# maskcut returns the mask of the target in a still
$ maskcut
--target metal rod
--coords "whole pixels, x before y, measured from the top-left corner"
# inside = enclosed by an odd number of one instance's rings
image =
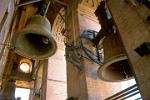
[[[104,64],[103,63],[96,60],[91,56],[89,54],[87,50],[89,50],[87,48],[83,47],[82,48],[83,50],[86,55],[93,61],[100,65]]]
[[[126,99],[131,97],[139,93],[139,91],[137,91],[121,99],[122,100],[126,100]]]
[[[47,6],[44,12],[44,16],[46,16],[47,13],[49,8],[50,2],[50,0],[47,4]]]
[[[136,88],[132,90],[122,94],[122,95],[119,96],[112,99],[113,100],[118,100],[120,98],[124,97],[129,94],[133,92],[138,91],[139,92],[138,88]]]
[[[42,1],[43,0],[30,0],[32,1],[27,1],[17,5],[16,7],[19,7],[31,4]]]
[[[42,65],[42,60],[41,60],[36,64],[38,65],[34,66],[33,73],[32,72],[33,76],[35,75],[36,78],[37,75],[39,70],[41,65]]]
[[[140,97],[136,99],[134,100],[142,100],[142,98]]]
[[[132,86],[127,88],[128,89],[122,90],[124,91],[119,92],[116,94],[110,97],[105,99],[105,100],[109,100],[122,94],[123,94],[128,91],[132,89],[137,87],[136,83],[135,85]]]
[[[99,53],[98,44],[95,45],[96,47],[97,59],[100,63],[101,62],[101,58]],[[96,38],[95,33],[94,31],[93,35],[94,39]]]
[[[40,10],[40,15],[42,16],[46,16],[47,13],[51,2],[51,0],[43,0],[43,1],[39,10]]]

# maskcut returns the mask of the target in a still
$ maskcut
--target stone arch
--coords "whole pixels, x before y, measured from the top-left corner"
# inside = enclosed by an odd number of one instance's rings
[[[64,35],[62,35],[66,33],[64,33],[65,31],[65,23],[63,19],[62,20],[62,16],[64,19],[65,13],[65,9],[63,8],[61,8],[54,21],[52,29],[52,34],[55,39],[57,43],[63,45],[64,39]]]

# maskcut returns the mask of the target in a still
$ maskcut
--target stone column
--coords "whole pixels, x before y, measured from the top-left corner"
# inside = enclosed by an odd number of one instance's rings
[[[86,79],[85,74],[85,70],[84,66],[83,59],[79,56],[81,51],[78,47],[80,44],[80,36],[78,15],[78,11],[77,11],[79,0],[70,0],[68,7],[67,5],[66,14],[66,45],[66,49],[67,71],[67,81],[68,99],[66,100],[88,100],[87,92]]]
[[[1,43],[0,48],[0,65],[1,63],[0,68],[0,84],[2,79],[4,69],[5,69],[6,60],[8,53],[9,49],[8,51],[7,45],[3,45],[1,44],[6,44],[10,41],[8,41],[10,37],[11,30],[12,24],[11,26],[14,15],[14,7],[15,3],[14,5],[14,0],[1,0],[0,3],[1,1],[0,6],[0,45]]]
[[[147,22],[146,24],[146,19],[150,14],[150,10],[143,5],[139,4],[136,2],[133,1],[137,1],[135,0],[129,0],[133,2],[125,2],[125,0],[109,0],[107,3],[109,8],[111,12],[117,27],[118,27],[119,33],[127,53],[130,63],[135,74],[135,76],[137,83],[139,86],[140,92],[144,100],[150,100],[150,91],[149,93],[150,87],[150,65],[150,55],[147,55],[141,56],[134,50],[138,47],[145,42],[150,42],[150,26]]]

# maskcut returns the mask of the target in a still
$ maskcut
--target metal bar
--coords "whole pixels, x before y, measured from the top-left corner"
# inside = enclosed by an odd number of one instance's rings
[[[42,1],[43,0],[30,0],[32,1],[27,1],[17,5],[16,7],[19,7],[31,4]]]
[[[99,53],[98,44],[96,44],[96,47],[97,59],[100,63],[101,62],[101,58]],[[96,38],[95,33],[94,31],[93,35],[94,39]]]
[[[123,94],[119,96],[112,99],[113,100],[118,100],[120,98],[124,97],[129,94],[133,92],[138,91],[139,92],[138,88],[136,88]]]
[[[46,16],[48,10],[51,2],[51,0],[43,0],[43,1],[40,8],[40,13],[38,13],[42,16]]]
[[[134,100],[142,100],[142,98],[140,97],[136,99]]]
[[[38,62],[36,66],[35,64],[33,70],[32,75],[36,77],[39,69],[42,64],[42,60],[38,61]]]
[[[139,93],[139,91],[135,92],[134,93],[127,96],[121,99],[122,100],[124,100],[133,96]]]
[[[94,44],[97,45],[98,45],[101,40],[102,39],[103,39],[106,34],[105,33],[103,29],[101,29],[96,36],[93,41]]]
[[[46,16],[47,12],[48,12],[49,6],[51,2],[49,1],[46,6],[47,6],[44,12],[44,16]]]
[[[119,92],[114,95],[110,97],[105,99],[106,100],[108,100],[118,96],[119,95],[123,94],[125,92],[129,91],[134,88],[138,86],[136,84],[132,86],[127,88],[128,89],[122,90],[124,91]]]
[[[102,65],[103,63],[98,61],[98,60],[95,59],[91,56],[90,56],[88,52],[91,52],[89,51],[88,50],[88,49],[84,47],[82,47],[82,48],[84,52],[90,59],[98,64]],[[94,54],[93,53],[93,55],[94,55]],[[97,56],[96,55],[96,57],[97,57]]]

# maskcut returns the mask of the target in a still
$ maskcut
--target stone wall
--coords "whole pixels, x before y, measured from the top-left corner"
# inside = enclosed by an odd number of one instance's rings
[[[48,65],[48,70],[47,85],[47,96],[46,100],[65,100],[67,97],[66,78],[66,63],[64,54],[65,56],[65,51],[61,49],[58,49],[55,55],[49,58]]]
[[[8,39],[9,35],[7,35],[11,33],[9,33],[9,29],[10,29],[13,16],[14,12],[14,0],[1,0],[0,3],[0,70],[1,68],[0,73],[0,80],[1,78],[2,73],[3,75],[3,70],[5,65],[8,52],[8,48],[5,47],[8,45],[2,45],[8,43],[4,40]]]
[[[150,74],[150,55],[147,55],[141,56],[134,50],[138,47],[145,42],[150,42],[150,25],[148,21],[146,21],[147,18],[150,14],[150,9],[149,9],[145,6],[142,4],[140,4],[133,0],[134,1],[133,3],[129,2],[125,2],[120,0],[112,0],[108,2],[108,6],[111,12],[115,22],[118,28],[120,35],[121,38],[126,51],[131,65],[135,75],[135,77],[138,83],[141,95],[144,100],[149,100],[150,98],[150,91],[149,93],[150,85],[150,80],[149,82],[150,77],[149,72]]]

